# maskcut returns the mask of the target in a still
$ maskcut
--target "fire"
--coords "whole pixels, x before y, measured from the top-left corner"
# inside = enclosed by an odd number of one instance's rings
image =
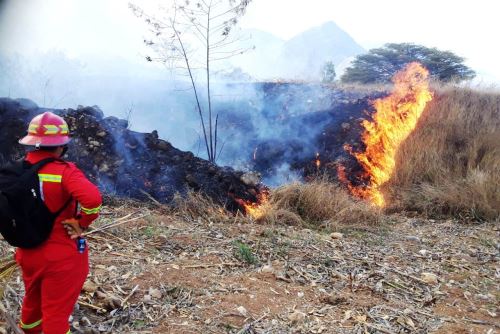
[[[315,164],[318,171],[319,170],[321,166],[320,154],[318,151],[316,154]]]
[[[369,185],[359,187],[353,185],[345,178],[349,188],[355,196],[369,200],[376,205],[381,207],[385,206],[385,200],[380,188],[385,183],[391,178],[395,165],[395,159],[399,146],[413,131],[427,103],[432,100],[432,94],[429,89],[428,77],[429,73],[421,64],[414,62],[409,64],[402,70],[395,74],[393,78],[394,87],[391,95],[375,100],[373,104],[375,111],[372,121],[365,120],[361,123],[364,129],[362,140],[366,147],[364,152],[353,152],[351,147],[344,148],[356,158],[364,170],[362,178],[369,180]]]
[[[266,209],[266,205],[269,200],[269,192],[266,188],[257,195],[257,202],[252,202],[237,198],[235,199],[237,203],[241,205],[244,209],[246,214],[252,217],[257,220],[263,217],[265,213]]]

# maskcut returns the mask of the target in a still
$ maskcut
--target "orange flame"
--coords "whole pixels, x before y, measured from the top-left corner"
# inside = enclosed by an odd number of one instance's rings
[[[267,189],[263,189],[257,196],[257,202],[253,202],[242,200],[244,199],[235,198],[235,201],[243,207],[245,211],[245,214],[249,215],[257,220],[264,216],[265,212],[265,205],[269,200],[269,193]]]
[[[373,104],[376,111],[373,115],[373,121],[363,120],[362,125],[365,129],[362,135],[362,140],[366,148],[364,152],[352,152],[351,146],[344,148],[355,157],[363,168],[365,177],[371,182],[368,186],[358,187],[348,183],[348,187],[355,196],[369,200],[374,204],[381,207],[385,206],[385,200],[380,188],[385,183],[391,178],[395,165],[395,159],[398,148],[414,129],[427,103],[432,100],[432,94],[429,89],[428,77],[429,73],[421,64],[414,62],[409,64],[402,70],[395,74],[393,78],[394,87],[391,95],[375,100]]]
[[[315,164],[317,169],[319,170],[321,166],[320,153],[318,152],[316,153],[316,157]]]

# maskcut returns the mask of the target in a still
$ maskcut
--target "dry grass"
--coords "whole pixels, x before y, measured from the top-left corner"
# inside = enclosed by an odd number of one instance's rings
[[[341,223],[368,225],[378,223],[382,217],[379,210],[366,202],[355,199],[349,195],[345,189],[325,179],[320,179],[306,184],[294,183],[286,185],[271,191],[270,198],[267,202],[262,204],[260,208],[261,215],[257,217],[245,216],[240,212],[233,214],[200,193],[192,192],[184,197],[179,196],[174,199],[174,208],[171,213],[181,218],[202,220],[207,222],[242,223],[249,223],[253,221],[268,224],[302,226],[314,228],[333,227]]]
[[[215,221],[220,222],[225,222],[231,219],[231,213],[200,192],[189,192],[187,196],[175,195],[173,202],[173,214],[182,217],[187,217],[191,219],[202,219],[209,222]]]
[[[450,215],[462,218],[481,220],[494,220],[500,217],[500,94],[489,91],[479,91],[468,88],[438,88],[433,99],[419,122],[418,128],[401,147],[398,155],[396,172],[386,186],[385,191],[390,197],[391,209],[396,210],[404,209],[415,210],[434,216],[446,216]]]
[[[339,223],[345,223],[349,224],[362,223],[363,225],[377,223],[380,219],[380,214],[378,210],[367,203],[355,200],[343,189],[337,185],[326,180],[318,180],[305,184],[295,183],[283,186],[273,191],[271,197],[270,201],[265,208],[263,217],[260,220],[270,223],[282,223],[294,225],[304,224],[319,227],[327,225],[335,225]]]

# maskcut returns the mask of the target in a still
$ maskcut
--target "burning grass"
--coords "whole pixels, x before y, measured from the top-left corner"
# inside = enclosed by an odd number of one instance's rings
[[[269,202],[263,210],[264,213],[260,220],[270,223],[282,223],[294,225],[311,225],[315,227],[321,227],[329,225],[336,225],[337,223],[356,224],[354,223],[371,224],[379,222],[381,216],[379,210],[366,202],[355,199],[350,196],[347,191],[336,184],[332,183],[325,179],[319,179],[306,184],[294,183],[283,186],[273,191]]]
[[[466,219],[481,220],[494,220],[500,218],[500,93],[481,91],[468,88],[445,87],[436,90],[436,99],[429,104],[416,129],[400,147],[397,154],[395,171],[391,179],[386,185],[384,191],[390,197],[389,208],[393,210],[416,210],[434,216],[450,215]]]
[[[235,214],[230,212],[200,193],[192,192],[185,197],[177,197],[174,201],[175,209],[171,212],[180,218],[202,220],[208,222],[222,222],[231,224],[238,223],[250,223],[255,221],[266,224],[301,226],[316,228],[331,228],[339,224],[350,224],[371,225],[380,222],[382,217],[380,209],[364,201],[356,199],[348,194],[347,190],[325,178],[321,178],[307,183],[294,183],[283,186],[266,193],[266,200],[259,204],[254,206],[250,212],[246,206],[244,210]]]
[[[432,94],[429,90],[428,71],[420,64],[415,62],[409,64],[402,70],[395,74],[393,78],[394,86],[390,95],[384,98],[377,99],[372,103],[376,111],[373,115],[371,121],[365,119],[362,123],[364,130],[361,137],[364,144],[364,150],[358,152],[354,151],[350,145],[346,145],[345,149],[357,159],[363,170],[361,179],[368,180],[368,184],[360,186],[353,185],[348,179],[341,179],[348,187],[353,195],[364,199],[368,199],[377,206],[383,207],[386,205],[384,195],[379,189],[391,178],[395,168],[395,157],[401,144],[415,128],[420,117],[427,103],[432,100]],[[339,176],[342,175],[339,169]]]

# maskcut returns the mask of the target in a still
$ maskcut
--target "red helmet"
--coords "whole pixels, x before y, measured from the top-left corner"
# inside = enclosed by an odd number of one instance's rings
[[[70,141],[68,125],[62,117],[58,116],[51,112],[45,112],[45,113],[38,115],[31,120],[28,130],[28,135],[19,140],[19,144],[39,147],[49,147],[62,146],[66,144]]]

